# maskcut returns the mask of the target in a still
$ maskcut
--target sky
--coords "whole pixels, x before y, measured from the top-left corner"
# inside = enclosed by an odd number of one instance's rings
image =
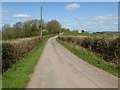
[[[2,8],[0,11],[0,15],[2,15],[2,22],[0,25],[1,26],[5,25],[3,24],[8,24],[12,25],[16,23],[16,22],[29,20],[36,19],[40,19],[40,8],[42,5],[43,9],[43,19],[46,23],[47,22],[51,20],[56,20],[60,22],[63,28],[68,28],[72,30],[77,29],[80,31],[83,30],[91,32],[104,31],[118,31],[118,3],[116,2],[3,2],[2,4]]]
[[[0,0],[0,1],[5,2],[74,2],[72,1],[77,2],[119,2],[119,0]]]

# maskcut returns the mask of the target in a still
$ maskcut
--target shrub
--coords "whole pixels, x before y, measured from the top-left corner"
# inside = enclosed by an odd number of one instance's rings
[[[120,62],[120,38],[116,38],[118,39],[113,40],[109,43],[109,47],[108,45],[107,51],[104,56],[104,58],[110,59],[109,60],[114,62],[117,63],[118,63],[119,60]],[[107,57],[108,56],[110,57]]]
[[[76,37],[74,37],[74,44],[80,46],[82,41],[84,40],[84,38]]]
[[[85,48],[90,48],[92,41],[92,39],[90,38],[86,38],[81,42],[81,46]]]
[[[57,38],[63,41],[70,42],[78,46],[81,46],[87,49],[99,54],[99,56],[101,56],[105,61],[115,63],[120,63],[120,38],[113,39],[101,38],[97,38],[83,37],[68,37],[60,36]]]
[[[13,46],[11,44],[7,43],[3,43],[2,46],[2,70],[4,71],[8,69],[11,65],[12,62],[16,62],[14,61],[15,59],[13,54],[14,50],[13,52]]]
[[[2,58],[3,62],[2,60],[2,66],[3,72],[7,70],[7,69],[11,67],[11,65],[17,61],[18,60],[22,59],[24,57],[25,53],[29,52],[31,50],[35,47],[38,46],[39,42],[40,44],[40,37],[34,37],[32,38],[19,39],[15,40],[7,41],[3,41],[2,46]]]
[[[97,38],[99,39],[94,39],[91,45],[92,51],[96,52],[103,53],[107,46],[107,44],[105,40],[103,39],[101,39]]]
[[[70,37],[64,36],[58,36],[58,40],[59,38],[60,40],[68,42],[73,43],[77,45],[81,45],[81,42],[86,38],[84,37],[78,37],[68,36]]]

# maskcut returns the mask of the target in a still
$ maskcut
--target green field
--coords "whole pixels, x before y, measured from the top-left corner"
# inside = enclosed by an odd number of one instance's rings
[[[70,43],[65,42],[58,39],[57,40],[58,42],[73,53],[80,58],[89,63],[93,65],[106,71],[116,76],[118,76],[118,69],[119,69],[117,65],[111,65],[111,64],[106,62],[102,59],[98,57],[95,53],[89,51],[81,47],[82,48],[77,49],[75,46],[71,45],[70,44]]]
[[[20,61],[19,61],[11,67],[11,69],[3,74],[3,79],[2,77],[3,81],[3,86],[1,87],[6,88],[25,88],[27,84],[27,83],[29,80],[29,76],[33,71],[35,66],[39,59],[40,55],[41,55],[47,40],[48,39],[42,39],[42,40],[39,46],[32,50],[31,52],[27,53],[25,57]]]
[[[114,36],[111,34],[94,34],[84,33],[80,33],[73,31],[66,31],[62,33],[64,34],[62,35],[67,36],[83,36],[96,37],[102,37],[109,38]]]

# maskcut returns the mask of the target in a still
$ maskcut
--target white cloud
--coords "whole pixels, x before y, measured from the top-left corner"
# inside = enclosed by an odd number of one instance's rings
[[[92,18],[91,19],[91,20],[98,21],[106,21],[117,20],[118,18],[118,16],[116,15],[104,15],[102,16],[96,16]]]
[[[7,14],[10,13],[6,10],[0,9],[0,14]]]
[[[106,15],[103,15],[99,16],[87,17],[85,20],[85,17],[81,17],[75,18],[79,21],[79,25],[77,25],[81,28],[79,29],[83,29],[89,31],[108,31],[106,30],[111,31],[117,31],[118,29],[118,15],[114,14],[110,14]]]
[[[65,10],[70,11],[72,11],[80,8],[80,5],[76,3],[72,3],[74,4],[67,4],[69,5],[65,6]]]
[[[31,18],[31,16],[27,14],[17,14],[12,16],[15,18]]]

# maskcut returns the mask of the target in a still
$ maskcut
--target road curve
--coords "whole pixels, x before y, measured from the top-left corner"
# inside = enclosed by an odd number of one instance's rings
[[[35,68],[34,73],[30,76],[30,80],[27,86],[27,88],[118,88],[118,78],[102,70],[91,65],[87,63],[81,59],[72,54],[71,52],[67,50],[62,46],[54,39],[57,37],[53,37],[49,39],[41,56]]]

